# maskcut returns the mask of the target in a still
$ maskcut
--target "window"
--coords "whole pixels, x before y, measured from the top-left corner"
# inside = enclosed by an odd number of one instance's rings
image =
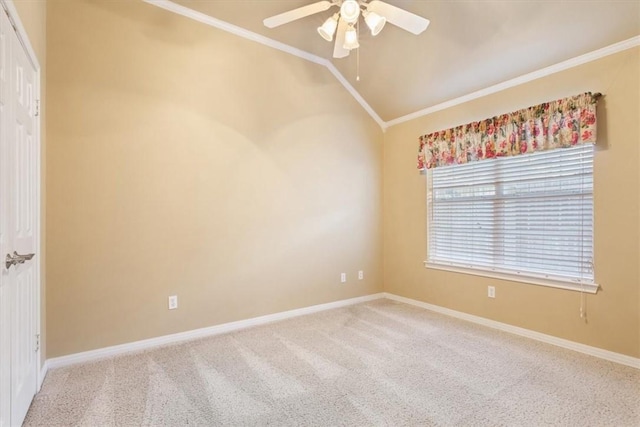
[[[583,144],[575,147],[482,161],[448,167],[438,167],[427,172],[428,254],[427,266],[502,277],[565,288],[595,292],[593,269],[593,144]]]

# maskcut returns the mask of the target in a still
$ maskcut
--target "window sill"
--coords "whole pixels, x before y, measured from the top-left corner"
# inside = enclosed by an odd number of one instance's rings
[[[452,272],[492,278],[550,287],[574,291],[580,291],[585,293],[596,294],[600,285],[589,283],[579,283],[575,282],[542,277],[528,276],[517,274],[508,273],[486,269],[465,267],[435,263],[427,261],[423,261],[426,268]]]

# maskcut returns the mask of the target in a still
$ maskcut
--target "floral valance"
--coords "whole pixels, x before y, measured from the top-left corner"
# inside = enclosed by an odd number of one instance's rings
[[[419,170],[501,157],[532,153],[538,151],[569,147],[584,143],[595,143],[596,133],[596,103],[601,94],[584,93],[579,95],[542,104],[488,119],[425,135],[419,138],[418,166]]]

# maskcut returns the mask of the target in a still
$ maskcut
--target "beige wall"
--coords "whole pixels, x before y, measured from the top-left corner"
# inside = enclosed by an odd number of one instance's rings
[[[384,135],[333,77],[322,67],[177,16],[141,2],[66,0],[48,4],[48,88],[51,100],[47,162],[47,253],[48,358],[380,291],[394,293],[636,357],[640,356],[640,130],[639,49],[631,50],[394,127]],[[599,104],[599,140],[595,163],[596,278],[603,291],[587,297],[588,324],[579,319],[580,293],[425,269],[425,181],[414,168],[418,135],[585,91],[600,91],[606,95]],[[178,294],[181,307],[175,311],[166,310],[167,295]],[[488,284],[498,287],[495,301],[485,297]],[[339,285],[339,272],[348,272],[349,283]],[[365,270],[365,281],[352,280],[359,269]]]
[[[48,12],[48,84],[50,104],[48,134],[47,274],[48,358],[382,291],[382,131],[325,68],[136,1],[50,1]],[[179,296],[179,310],[167,311],[167,296]],[[339,284],[339,273],[348,273],[348,284]],[[366,271],[364,281],[354,280],[359,269]]]
[[[28,35],[31,44],[43,69],[45,65],[46,55],[46,0],[13,0],[13,3],[16,8],[20,19]]]
[[[640,114],[640,48],[627,51],[393,127],[385,134],[384,153],[384,277],[385,291],[635,357],[640,357],[640,237],[639,218],[640,186],[638,170],[640,166],[640,130],[637,125]],[[579,318],[580,294],[576,292],[427,269],[422,264],[426,258],[425,179],[415,168],[417,139],[420,135],[586,91],[605,93],[598,107],[599,130],[594,170],[595,214],[595,280],[603,287],[599,294],[587,296],[588,324]],[[487,285],[496,285],[496,299],[487,299]]]
[[[46,236],[45,232],[46,226],[46,103],[46,11],[46,0],[13,0],[20,19],[26,31],[27,35],[39,62],[41,74],[41,106],[40,110],[41,126],[41,246],[39,255],[41,271],[41,354],[42,363],[46,358],[46,267],[45,260]]]

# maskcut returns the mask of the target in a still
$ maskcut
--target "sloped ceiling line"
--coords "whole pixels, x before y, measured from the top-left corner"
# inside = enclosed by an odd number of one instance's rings
[[[640,46],[640,35],[631,38],[553,65],[468,94],[385,122],[338,70],[331,61],[281,42],[269,38],[178,4],[168,0],[142,0],[142,1],[213,27],[298,57],[326,67],[343,86],[378,124],[383,131],[392,126],[424,116],[476,99],[550,75],[565,70],[635,47]]]
[[[364,109],[378,124],[384,131],[388,126],[382,119],[329,60],[320,57],[286,44],[247,30],[224,21],[217,19],[205,14],[167,0],[142,0],[145,2],[213,27],[287,53],[317,64],[325,66]]]
[[[386,122],[386,125],[389,127],[440,111],[457,105],[514,87],[562,71],[608,56],[635,47],[640,46],[640,36],[634,37],[611,45],[538,70],[468,94],[406,115]]]

